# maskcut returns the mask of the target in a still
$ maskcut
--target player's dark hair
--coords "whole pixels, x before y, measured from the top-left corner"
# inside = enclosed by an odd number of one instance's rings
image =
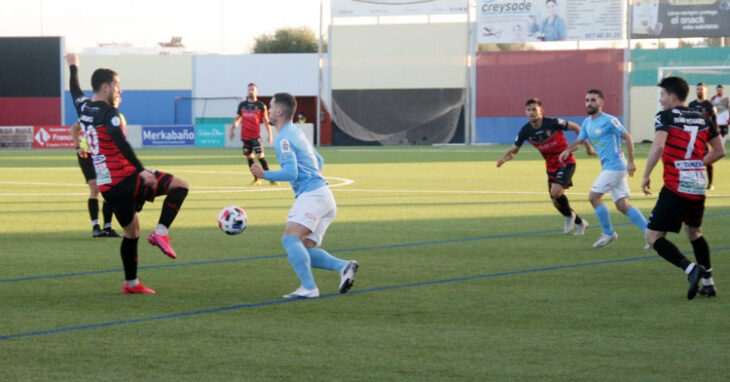
[[[589,94],[594,94],[598,96],[599,98],[603,100],[604,98],[604,96],[601,90],[595,89],[591,89],[586,93]]]
[[[254,83],[252,82],[248,84],[247,87],[253,86],[256,87],[258,86]]]
[[[719,84],[719,86],[718,84],[716,88],[723,88],[723,85]]]
[[[550,3],[551,2],[555,4],[557,7],[557,0],[546,0],[545,3],[546,4]]]
[[[276,104],[283,108],[285,112],[284,115],[287,119],[291,120],[297,107],[297,102],[294,96],[288,93],[277,93],[273,95],[273,99]]]
[[[532,97],[534,98],[530,98],[526,101],[525,106],[529,106],[530,105],[535,104],[539,106],[542,106],[542,103],[540,99],[536,97]]]
[[[100,69],[95,70],[91,78],[91,82],[93,91],[96,92],[100,91],[103,84],[112,82],[117,73],[110,69],[102,68],[98,68]]]
[[[703,86],[703,87],[707,85],[703,82],[698,82],[696,86]]]
[[[657,86],[662,88],[668,93],[675,95],[679,101],[684,102],[686,99],[689,92],[689,85],[683,78],[674,76],[663,78]]]

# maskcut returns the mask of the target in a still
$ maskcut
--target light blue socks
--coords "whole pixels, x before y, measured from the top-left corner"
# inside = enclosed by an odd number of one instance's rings
[[[631,221],[634,224],[638,227],[645,233],[647,228],[647,222],[642,213],[635,207],[632,207],[627,211],[626,215]]]
[[[312,289],[316,287],[311,270],[311,261],[310,256],[306,248],[300,239],[295,236],[284,236],[282,239],[282,243],[290,263],[295,272],[300,279],[303,287],[307,289]]]
[[[317,268],[338,271],[342,269],[346,265],[346,261],[335,257],[330,254],[326,251],[320,248],[306,248],[311,260],[311,265],[313,268]]]
[[[596,215],[603,229],[603,233],[606,235],[612,235],[614,231],[611,224],[609,211],[605,204],[603,204],[594,208],[595,215]]]

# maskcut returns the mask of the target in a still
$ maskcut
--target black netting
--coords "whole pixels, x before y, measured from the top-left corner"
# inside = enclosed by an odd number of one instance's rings
[[[376,141],[384,145],[413,144],[426,144],[447,143],[451,141],[459,125],[459,121],[465,102],[465,89],[394,89],[390,90],[377,89],[373,90],[332,90],[332,104],[333,118],[339,128],[347,134],[362,141]]]

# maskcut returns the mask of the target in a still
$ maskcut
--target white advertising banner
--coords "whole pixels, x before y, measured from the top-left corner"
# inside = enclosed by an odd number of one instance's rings
[[[331,5],[332,17],[349,17],[382,16],[420,15],[437,14],[465,14],[468,9],[468,0],[332,0]]]
[[[626,1],[622,0],[477,0],[478,44],[502,43],[512,43],[542,41],[610,40],[622,39]]]

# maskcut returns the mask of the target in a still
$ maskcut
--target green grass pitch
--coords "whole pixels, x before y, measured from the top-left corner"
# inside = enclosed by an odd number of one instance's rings
[[[642,235],[605,196],[619,240],[602,249],[590,248],[601,232],[586,195],[599,170],[599,162],[579,152],[574,184],[568,193],[573,209],[592,224],[583,237],[562,234],[563,219],[549,202],[543,161],[535,149],[526,146],[515,159],[499,169],[494,165],[508,147],[330,147],[320,149],[338,205],[338,214],[322,245],[338,257],[357,260],[362,265],[351,293],[338,295],[336,273],[314,270],[322,298],[290,302],[280,297],[299,286],[279,241],[293,194],[288,185],[253,187],[239,149],[141,149],[136,152],[145,166],[170,172],[190,182],[191,191],[170,231],[179,258],[173,262],[144,240],[157,223],[162,200],[146,205],[141,214],[140,279],[158,295],[120,295],[123,278],[118,239],[92,239],[86,204],[88,190],[71,150],[3,150],[0,158],[0,380],[149,381],[622,381],[725,380],[730,373],[730,238],[730,165],[725,158],[715,166],[716,190],[709,193],[703,229],[710,246],[719,298],[686,300],[686,278],[682,272],[643,247]],[[226,236],[216,226],[216,215],[223,206],[236,204],[249,214],[249,228],[239,236]],[[638,174],[630,180],[632,203],[648,216],[656,197],[640,195],[639,181],[649,146],[638,144]],[[669,236],[692,260],[691,247],[683,234]],[[661,164],[652,176],[655,194],[661,185]]]

